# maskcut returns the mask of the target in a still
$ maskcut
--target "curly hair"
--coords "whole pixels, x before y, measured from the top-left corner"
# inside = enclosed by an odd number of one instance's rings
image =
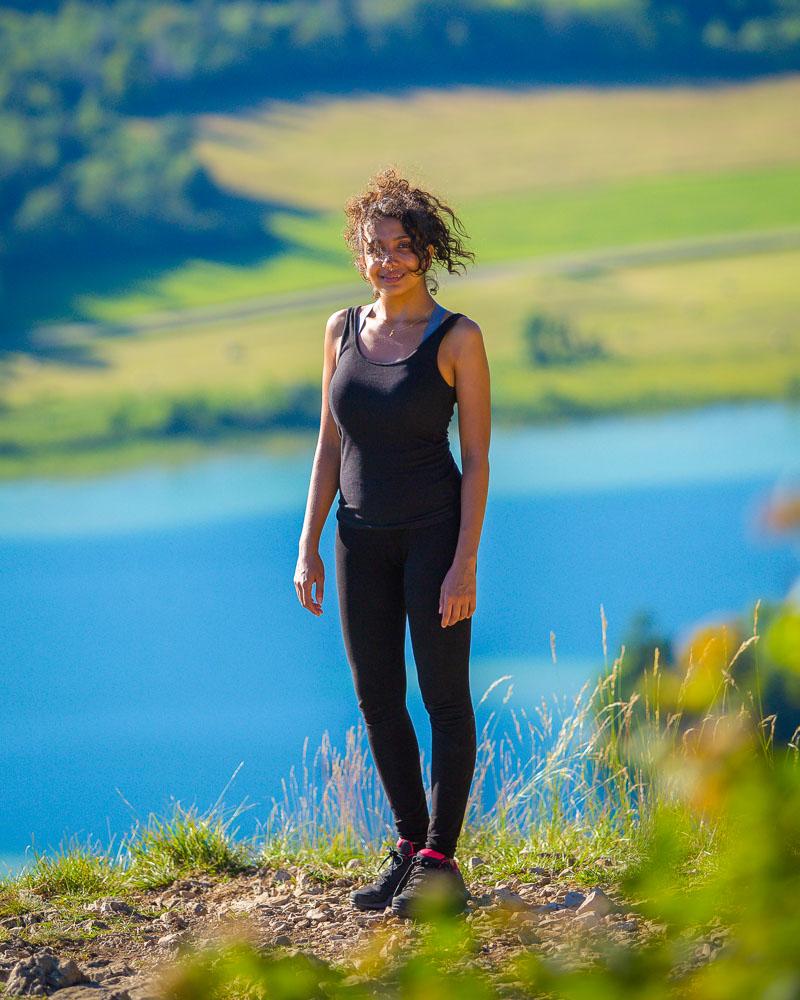
[[[353,262],[364,280],[368,281],[362,255],[365,227],[375,218],[397,218],[412,241],[413,250],[420,262],[420,267],[416,274],[426,274],[425,280],[431,294],[436,294],[439,286],[434,276],[427,276],[435,261],[445,265],[449,273],[456,273],[458,267],[464,268],[464,260],[474,261],[475,254],[463,246],[462,237],[468,236],[462,224],[451,208],[427,191],[411,186],[395,167],[387,167],[371,177],[365,190],[347,201],[345,208],[347,223],[343,236],[353,255]],[[429,255],[428,244],[434,247],[433,255]],[[446,221],[445,216],[450,218],[450,227]],[[373,288],[373,297],[378,294]]]

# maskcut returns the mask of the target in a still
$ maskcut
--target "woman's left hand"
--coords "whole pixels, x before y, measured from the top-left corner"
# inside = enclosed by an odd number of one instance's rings
[[[457,560],[453,562],[442,584],[440,591],[439,612],[442,616],[441,627],[447,627],[456,623],[460,620],[472,616],[476,607],[476,564],[464,563]]]

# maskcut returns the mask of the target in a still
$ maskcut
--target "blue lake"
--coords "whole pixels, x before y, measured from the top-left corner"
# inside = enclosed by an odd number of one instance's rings
[[[0,592],[4,705],[0,720],[0,871],[19,865],[27,844],[55,849],[63,837],[94,835],[105,843],[129,830],[134,818],[171,811],[172,799],[204,809],[213,804],[240,762],[245,762],[224,801],[256,803],[238,824],[243,835],[265,818],[292,764],[299,765],[305,737],[314,749],[326,729],[337,746],[359,718],[340,632],[334,578],[332,509],[320,546],[328,577],[321,619],[299,606],[292,581],[315,441],[312,436],[295,454],[234,454],[175,467],[156,467],[84,480],[35,479],[0,485]],[[744,612],[755,599],[782,598],[798,574],[798,551],[758,530],[755,511],[772,488],[798,479],[800,413],[780,404],[753,404],[492,432],[490,493],[479,560],[478,605],[473,622],[472,690],[475,702],[497,676],[512,674],[515,705],[574,691],[603,664],[600,605],[608,620],[608,656],[613,659],[635,612],[650,610],[659,629],[677,641],[702,620]],[[428,760],[430,735],[407,640],[410,709]],[[478,709],[478,725],[497,701],[488,700]],[[550,656],[553,631],[557,662]]]

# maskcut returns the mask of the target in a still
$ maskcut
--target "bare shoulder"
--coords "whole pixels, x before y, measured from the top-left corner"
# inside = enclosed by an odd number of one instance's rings
[[[456,358],[463,356],[467,356],[473,352],[484,352],[483,334],[479,324],[462,313],[447,333],[447,338],[452,356]]]
[[[335,311],[330,315],[326,323],[326,335],[335,339],[341,335],[344,327],[348,310],[346,307]]]
[[[335,368],[338,358],[339,348],[344,332],[348,308],[342,308],[331,314],[327,320],[324,338],[325,352],[330,358],[331,365]]]

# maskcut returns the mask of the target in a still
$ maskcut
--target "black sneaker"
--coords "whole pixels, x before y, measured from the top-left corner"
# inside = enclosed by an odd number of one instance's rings
[[[462,913],[470,896],[457,863],[454,859],[439,859],[418,853],[412,858],[407,878],[391,900],[392,911],[401,917],[420,918],[441,914],[456,915]]]
[[[392,861],[390,867],[372,883],[366,886],[352,891],[350,897],[353,904],[356,908],[363,910],[383,909],[390,903],[397,888],[409,871],[412,859],[415,855],[413,845],[407,840],[400,838],[396,846],[391,848],[379,867],[378,872],[388,861]]]

